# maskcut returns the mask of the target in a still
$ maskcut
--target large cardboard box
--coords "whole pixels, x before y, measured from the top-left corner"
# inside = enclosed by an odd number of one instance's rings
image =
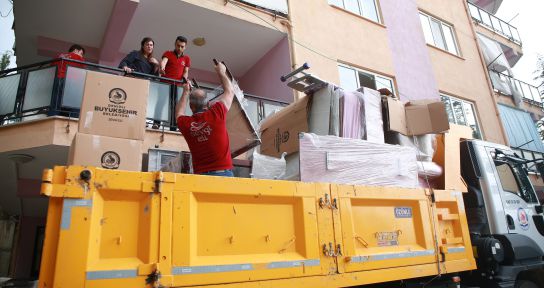
[[[147,103],[149,89],[149,81],[145,80],[89,71],[87,73],[80,115],[79,128],[79,132],[89,134],[122,138],[140,140],[144,140]]]
[[[288,154],[299,151],[299,143],[298,134],[301,132],[308,132],[309,128],[308,121],[309,105],[312,96],[307,96],[284,108],[269,118],[262,124],[260,129],[262,142],[261,147],[261,152],[262,154],[279,158],[284,151]]]
[[[94,166],[109,169],[114,169],[136,171],[141,171],[142,163],[142,153],[143,141],[110,137],[104,136],[76,133],[70,149],[69,156],[68,165]]]
[[[405,104],[398,100],[388,97],[384,97],[385,122],[389,131],[395,131],[407,136],[442,133],[449,130],[449,122],[447,113],[445,109],[445,104],[438,100],[426,100],[412,101]]]

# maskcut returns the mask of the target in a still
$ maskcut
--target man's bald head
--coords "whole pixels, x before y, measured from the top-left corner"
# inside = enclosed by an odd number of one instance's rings
[[[203,110],[207,107],[206,93],[204,90],[200,89],[196,89],[190,92],[189,101],[190,107],[193,113],[199,112]]]

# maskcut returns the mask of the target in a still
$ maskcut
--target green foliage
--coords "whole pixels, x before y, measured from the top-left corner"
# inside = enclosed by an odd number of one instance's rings
[[[5,70],[10,64],[10,57],[11,55],[10,51],[7,51],[2,54],[0,61],[0,71]]]

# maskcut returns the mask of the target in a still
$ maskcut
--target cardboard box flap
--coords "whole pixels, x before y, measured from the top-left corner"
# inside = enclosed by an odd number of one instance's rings
[[[262,142],[261,147],[261,154],[279,158],[284,151],[288,154],[298,151],[299,147],[298,133],[303,132],[308,132],[308,112],[311,96],[307,96],[284,108],[277,113],[271,116],[264,122],[260,129]]]
[[[401,101],[393,99],[394,98],[387,97],[387,103],[386,107],[388,113],[386,113],[388,122],[388,126],[389,130],[395,131],[401,133],[405,135],[408,133],[407,128],[406,117],[404,105]]]
[[[388,125],[389,130],[398,132],[408,136],[440,133],[449,130],[449,122],[444,103],[440,101],[429,99],[420,100],[408,102],[405,106],[401,101],[390,98],[387,98],[387,115],[386,120],[389,122]]]

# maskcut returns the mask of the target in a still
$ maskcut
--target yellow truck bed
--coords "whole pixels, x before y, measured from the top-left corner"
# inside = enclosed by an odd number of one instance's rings
[[[45,170],[43,178],[42,193],[50,198],[39,283],[39,287],[142,287],[158,285],[152,278],[160,273],[159,283],[166,287],[311,287],[343,287],[436,275],[475,269],[475,266],[461,192],[383,187],[367,187],[330,184],[215,177],[156,172],[113,171],[90,167],[70,166]]]

